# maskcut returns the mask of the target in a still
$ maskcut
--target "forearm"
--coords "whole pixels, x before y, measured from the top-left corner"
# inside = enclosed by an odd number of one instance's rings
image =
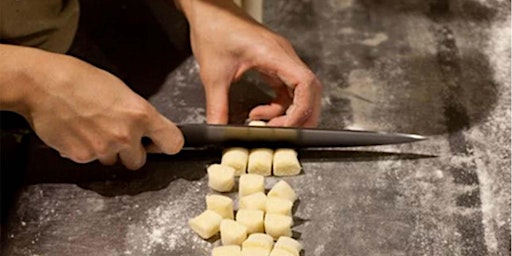
[[[31,77],[28,73],[32,65],[31,49],[23,47],[0,44],[0,109],[4,110],[17,112],[21,114],[25,114],[28,112],[27,95],[30,90],[30,81]]]
[[[182,11],[191,25],[198,23],[200,19],[209,18],[207,16],[211,14],[217,14],[220,12],[226,12],[240,16],[248,16],[231,0],[173,0],[177,8]]]

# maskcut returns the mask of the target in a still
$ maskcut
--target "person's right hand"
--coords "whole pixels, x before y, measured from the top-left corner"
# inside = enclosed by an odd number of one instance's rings
[[[168,154],[175,154],[182,148],[184,140],[180,130],[170,121],[163,116],[144,99],[128,88],[121,80],[109,73],[70,56],[55,54],[30,48],[1,45],[3,63],[12,60],[16,71],[9,73],[4,70],[0,74],[6,82],[7,92],[11,90],[24,90],[19,96],[18,105],[3,100],[2,106],[20,113],[27,119],[37,134],[46,144],[59,152],[62,156],[79,163],[86,163],[98,159],[102,164],[112,165],[119,159],[128,169],[137,169],[143,166],[146,160],[146,150],[157,151]],[[150,138],[154,144],[147,148],[143,146],[141,140],[144,136]]]

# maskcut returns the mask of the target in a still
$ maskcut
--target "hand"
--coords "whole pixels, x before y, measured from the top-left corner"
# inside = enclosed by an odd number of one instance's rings
[[[2,51],[10,51],[5,55],[13,60],[27,60],[22,63],[17,63],[20,70],[30,72],[22,76],[14,76],[10,79],[11,89],[25,88],[23,95],[18,102],[23,102],[12,109],[24,115],[40,138],[49,146],[58,151],[61,155],[79,163],[86,163],[97,159],[104,164],[110,165],[116,163],[118,157],[128,169],[137,169],[144,165],[146,158],[146,150],[158,151],[169,154],[177,153],[183,145],[183,138],[179,129],[171,122],[159,113],[145,100],[133,92],[120,80],[111,74],[72,57],[49,53],[25,47],[3,46]],[[146,149],[141,143],[141,137],[148,137],[155,143]]]
[[[250,69],[257,69],[276,93],[276,98],[268,105],[259,106],[251,110],[249,117],[253,120],[269,120],[268,125],[279,126],[316,126],[319,120],[320,112],[322,85],[316,77],[299,58],[288,41],[282,37],[270,31],[249,17],[231,1],[195,0],[177,0],[177,4],[184,12],[190,24],[192,49],[200,67],[200,75],[205,87],[207,108],[207,119],[209,123],[225,124],[228,120],[228,94],[231,83],[241,78],[244,72]]]

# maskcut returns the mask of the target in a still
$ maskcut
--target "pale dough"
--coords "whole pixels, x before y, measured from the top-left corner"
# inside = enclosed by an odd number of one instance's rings
[[[223,151],[222,159],[221,160],[221,164],[224,165],[230,166],[235,169],[235,176],[239,176],[244,173],[246,172],[248,159],[249,155],[249,150],[245,148],[239,147],[231,147],[233,148],[228,148]]]
[[[256,148],[251,150],[249,154],[248,165],[247,172],[261,175],[266,176],[270,176],[272,173],[272,161],[274,153],[272,149],[266,148]]]
[[[233,200],[230,198],[226,196],[220,195],[207,195],[206,197],[206,201],[207,209],[215,212],[222,216],[224,218],[233,219],[234,217],[233,204]]]
[[[211,256],[241,256],[241,250],[240,246],[236,245],[225,245],[227,246],[222,246],[214,248],[212,251],[212,252]]]
[[[281,180],[273,186],[266,196],[271,197],[276,197],[289,200],[289,201],[294,202],[297,198],[297,196],[295,192],[292,188],[286,181],[282,180]]]
[[[274,248],[271,252],[269,256],[299,256],[299,254],[295,254],[288,251],[284,250],[280,248]]]
[[[189,220],[188,224],[198,235],[204,239],[207,239],[219,232],[220,225],[222,220],[222,216],[211,210],[207,210],[202,213],[194,218]]]
[[[264,192],[265,187],[264,178],[263,176],[255,174],[243,174],[240,176],[239,183],[239,197],[241,198],[247,195],[248,195],[259,192]]]
[[[253,120],[254,121],[250,121],[248,124],[248,126],[265,126],[267,125],[265,121]]]
[[[256,233],[249,235],[249,236],[246,241],[243,242],[242,247],[257,247],[264,248],[269,253],[273,247],[274,243],[274,239],[270,235],[262,233]]]
[[[223,192],[228,192],[232,190],[234,186],[235,182],[234,174],[235,170],[231,167],[218,164],[212,164],[207,168],[208,178],[208,183],[209,187],[216,191]]]
[[[274,213],[286,215],[292,216],[292,211],[293,203],[287,199],[285,199],[277,197],[268,197],[266,201],[266,213]]]
[[[247,196],[241,197],[239,200],[239,209],[249,209],[265,211],[266,209],[266,205],[267,197],[263,192],[259,192]]]
[[[237,212],[236,217],[236,221],[244,225],[247,229],[247,233],[250,234],[255,233],[264,232],[264,212],[260,210],[240,209]]]
[[[273,157],[273,174],[276,176],[289,176],[298,175],[301,170],[301,166],[298,159],[297,152],[293,149],[285,148],[281,148],[274,151]]]
[[[285,250],[295,254],[298,255],[303,248],[302,244],[296,240],[290,237],[282,236],[283,237],[279,237],[279,238],[275,244],[274,248],[277,248]]]
[[[291,237],[292,235],[291,227],[293,223],[293,220],[291,216],[284,215],[280,214],[272,214],[270,213],[265,215],[264,225],[265,227],[265,232],[271,236],[276,240],[280,237],[282,236],[286,236]]]
[[[247,237],[247,228],[242,224],[230,219],[225,219],[221,221],[220,226],[220,232],[221,240],[223,245],[241,245],[245,240]]]
[[[263,248],[259,247],[246,247],[242,246],[242,256],[268,256],[270,252]]]

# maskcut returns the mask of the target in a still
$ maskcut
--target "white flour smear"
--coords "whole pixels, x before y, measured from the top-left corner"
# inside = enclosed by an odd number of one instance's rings
[[[140,222],[129,226],[126,241],[128,249],[124,253],[124,255],[151,255],[157,252],[172,252],[187,249],[193,249],[197,247],[203,247],[203,249],[195,249],[200,251],[202,250],[206,251],[210,250],[210,243],[201,239],[191,231],[188,225],[188,220],[192,217],[198,214],[197,206],[194,202],[203,198],[198,195],[199,188],[195,186],[189,186],[188,190],[178,198],[174,196],[170,196],[168,201],[159,202],[158,206],[148,209],[146,214],[146,218]]]

